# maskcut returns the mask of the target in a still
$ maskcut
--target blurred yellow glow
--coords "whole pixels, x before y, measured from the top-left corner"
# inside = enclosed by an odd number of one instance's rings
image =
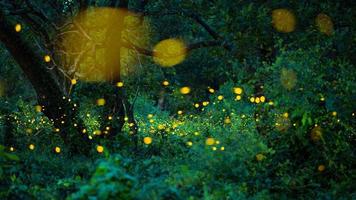
[[[49,55],[45,55],[44,57],[44,61],[48,63],[49,62],[51,61],[51,57]]]
[[[151,119],[153,116],[153,114],[148,114],[147,117],[149,119]]]
[[[237,101],[241,100],[242,97],[239,95],[237,95],[235,99],[235,100],[239,100]]]
[[[128,41],[138,46],[146,46],[149,44],[148,37],[150,33],[148,23],[146,20],[141,23],[135,23],[138,19],[138,15],[132,12],[122,9],[104,7],[96,8],[93,7],[81,12],[70,21],[72,26],[65,30],[65,34],[60,34],[60,42],[61,50],[67,53],[62,56],[62,62],[65,63],[66,71],[70,73],[74,71],[76,76],[81,80],[88,81],[108,81],[120,79],[120,74],[131,73],[135,70],[137,59],[136,51],[131,49],[126,48],[122,41]]]
[[[61,152],[61,148],[59,147],[55,147],[55,151],[56,153],[60,153]]]
[[[242,94],[243,91],[242,88],[238,87],[235,87],[233,90],[235,94],[239,95]]]
[[[219,102],[220,101],[224,99],[224,96],[223,95],[219,95],[218,98]]]
[[[190,141],[189,141],[186,143],[188,146],[192,146],[194,144]]]
[[[253,97],[251,97],[250,100],[251,103],[255,102],[255,98]]]
[[[143,142],[147,145],[148,145],[152,143],[152,138],[150,137],[144,137]]]
[[[162,85],[167,86],[169,85],[169,82],[166,80],[162,82]]]
[[[337,116],[337,112],[335,111],[333,111],[332,114],[332,116],[335,116],[333,117]]]
[[[106,102],[104,98],[100,98],[99,100],[98,98],[96,102],[98,106],[104,106]]]
[[[10,147],[10,151],[12,152],[16,150],[15,149],[14,147]]]
[[[257,153],[256,158],[257,161],[261,161],[266,157],[262,154],[258,154]]]
[[[272,11],[272,22],[273,26],[276,30],[280,32],[287,33],[294,31],[296,26],[296,19],[294,13],[287,9],[276,9]]]
[[[318,14],[315,20],[316,26],[318,27],[319,31],[327,35],[331,35],[332,34],[334,30],[333,23],[330,17],[327,15],[323,13],[319,13],[321,14]]]
[[[227,124],[231,124],[231,120],[228,116],[226,119],[225,117],[224,123]]]
[[[76,79],[72,79],[71,82],[72,86],[73,85],[77,84],[77,80]]]
[[[219,149],[222,151],[226,150],[225,149],[225,147],[223,146]]]
[[[154,55],[153,60],[158,64],[164,67],[171,67],[180,63],[183,62],[186,56],[186,47],[184,43],[181,40],[177,39],[165,39],[167,40],[160,41],[154,48]]]
[[[311,131],[311,136],[310,134],[311,140],[313,140],[315,142],[320,140],[322,137],[323,132],[322,134],[322,128],[319,126],[315,126]]]
[[[265,102],[266,98],[265,100],[265,96],[261,96],[260,99],[260,100],[262,103]]]
[[[318,171],[321,172],[322,172],[326,169],[325,165],[319,165],[318,167]]]
[[[35,149],[35,145],[34,144],[30,144],[29,147],[30,150],[34,150]]]
[[[184,94],[189,94],[191,91],[190,87],[185,86],[185,87],[180,88],[180,93],[186,95]]]
[[[209,146],[216,144],[215,143],[215,139],[210,137],[206,139],[205,144]]]
[[[255,98],[255,103],[258,104],[260,103],[260,98],[258,97]]]
[[[104,147],[100,145],[99,144],[96,148],[96,149],[98,153],[102,153],[104,151]]]
[[[35,108],[36,113],[37,112],[41,112],[42,111],[42,107],[40,105],[36,105]]]
[[[16,32],[20,32],[22,29],[22,28],[21,24],[16,24],[15,26],[15,30]]]
[[[297,76],[293,69],[289,69],[283,68],[281,72],[280,79],[282,86],[288,90],[290,90],[296,86],[297,80]]]
[[[200,106],[199,103],[198,103],[194,104],[195,109],[196,108],[200,108],[198,107]]]
[[[214,93],[216,91],[212,88],[208,88],[210,89],[208,90],[210,93]]]
[[[120,81],[121,82],[117,82],[116,86],[119,87],[123,87],[124,85],[124,83]]]

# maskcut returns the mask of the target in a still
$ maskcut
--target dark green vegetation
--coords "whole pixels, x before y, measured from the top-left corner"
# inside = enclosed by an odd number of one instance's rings
[[[0,199],[248,199],[356,199],[355,144],[356,97],[355,42],[355,3],[351,1],[249,1],[227,0],[138,0],[123,1],[106,0],[0,0]],[[134,11],[133,27],[123,22],[131,16],[125,12],[117,22],[122,28],[112,28],[102,25],[101,16],[95,16],[96,23],[81,24],[71,21],[81,11],[100,9],[99,6]],[[186,58],[172,67],[162,67],[162,62],[153,59],[156,43],[169,38],[177,38],[187,46]],[[83,66],[92,64],[92,58],[104,58],[93,65],[100,70],[92,73],[99,76],[102,65],[110,74],[104,74],[105,80],[90,82],[78,69],[82,55],[90,58]],[[74,40],[82,42],[63,49],[61,41],[66,34],[79,34]],[[93,43],[99,49],[94,56],[88,51],[83,51]],[[127,61],[123,55],[128,48],[131,60]],[[176,51],[178,46],[167,46],[167,51]],[[149,39],[143,41],[138,38],[142,33]],[[86,26],[94,26],[93,30],[85,30]],[[70,27],[78,27],[73,32]]]

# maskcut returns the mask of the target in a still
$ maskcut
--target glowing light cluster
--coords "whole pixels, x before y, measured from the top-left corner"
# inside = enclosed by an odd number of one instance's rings
[[[154,55],[153,60],[158,64],[164,67],[171,67],[180,63],[183,62],[186,56],[186,49],[185,45],[181,40],[177,39],[165,39],[167,40],[160,41],[154,48]]]

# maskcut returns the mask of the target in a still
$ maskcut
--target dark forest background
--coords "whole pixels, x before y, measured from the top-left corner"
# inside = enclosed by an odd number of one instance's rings
[[[355,121],[356,117],[355,22],[356,5],[354,1],[274,0],[269,1],[214,0],[0,0],[0,199],[244,199],[355,199]]]

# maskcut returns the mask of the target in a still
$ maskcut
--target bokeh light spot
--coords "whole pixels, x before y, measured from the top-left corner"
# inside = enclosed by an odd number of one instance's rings
[[[279,32],[288,33],[294,31],[296,26],[296,19],[294,13],[287,9],[283,9],[283,8],[281,9],[276,9],[272,11],[272,23],[274,28]]]
[[[171,67],[180,63],[183,62],[186,56],[186,47],[184,43],[180,40],[176,39],[167,39],[158,43],[154,48],[154,58],[153,58],[156,63],[164,67]]]

